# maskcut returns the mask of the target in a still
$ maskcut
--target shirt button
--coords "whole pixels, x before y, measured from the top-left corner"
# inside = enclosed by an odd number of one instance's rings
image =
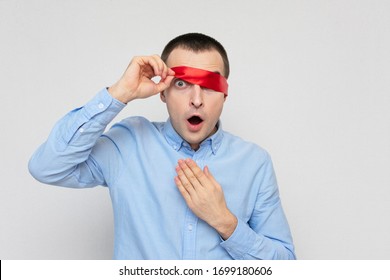
[[[84,128],[80,128],[79,131],[81,133],[85,132],[84,131]]]
[[[193,230],[193,225],[191,224],[188,225],[188,230],[191,231]]]
[[[103,109],[104,108],[104,104],[103,103],[99,103],[98,106],[99,109]]]

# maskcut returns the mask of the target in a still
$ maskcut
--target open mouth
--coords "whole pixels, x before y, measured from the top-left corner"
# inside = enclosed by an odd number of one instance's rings
[[[188,119],[188,122],[192,125],[197,125],[203,122],[203,119],[198,116],[192,116],[192,117]]]

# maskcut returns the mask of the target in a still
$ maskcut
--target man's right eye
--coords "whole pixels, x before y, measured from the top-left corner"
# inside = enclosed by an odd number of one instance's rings
[[[188,83],[180,79],[178,79],[174,81],[174,85],[179,88],[184,88],[189,85],[188,84]]]

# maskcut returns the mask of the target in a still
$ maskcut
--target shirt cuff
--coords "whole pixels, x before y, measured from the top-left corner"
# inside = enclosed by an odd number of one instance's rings
[[[256,235],[250,227],[246,223],[239,219],[238,218],[238,223],[236,228],[232,235],[226,240],[220,243],[221,246],[235,259],[244,259],[244,257],[251,249],[256,241]]]
[[[105,128],[118,114],[125,106],[125,105],[111,96],[106,89],[102,89],[87,103],[83,107],[77,108],[68,113],[65,117],[58,122],[58,127],[56,126],[53,131],[59,141],[57,149],[60,151],[66,149],[69,143],[79,138],[80,134],[76,134],[77,131],[95,133],[96,133],[99,137]]]
[[[85,116],[88,119],[92,119],[104,125],[106,125],[110,123],[126,105],[118,100],[112,97],[109,93],[106,88],[104,88],[96,94],[96,96],[83,107]],[[103,113],[105,114],[100,114]]]

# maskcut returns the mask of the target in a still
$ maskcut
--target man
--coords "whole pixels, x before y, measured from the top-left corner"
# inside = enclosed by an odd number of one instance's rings
[[[157,55],[134,57],[123,75],[114,85],[101,91],[83,107],[72,111],[57,123],[48,139],[35,153],[29,163],[30,172],[39,181],[60,186],[80,188],[102,185],[109,188],[113,206],[115,226],[114,259],[295,259],[295,254],[289,227],[282,209],[275,176],[269,155],[261,148],[223,131],[219,119],[228,94],[227,80],[229,73],[229,62],[223,46],[213,38],[202,34],[190,33],[174,38],[164,49],[161,58]],[[158,94],[167,107],[169,118],[166,122],[154,123],[140,117],[130,117],[113,126],[107,133],[103,134],[107,125],[128,103]],[[157,76],[161,78],[157,83],[151,79]]]

